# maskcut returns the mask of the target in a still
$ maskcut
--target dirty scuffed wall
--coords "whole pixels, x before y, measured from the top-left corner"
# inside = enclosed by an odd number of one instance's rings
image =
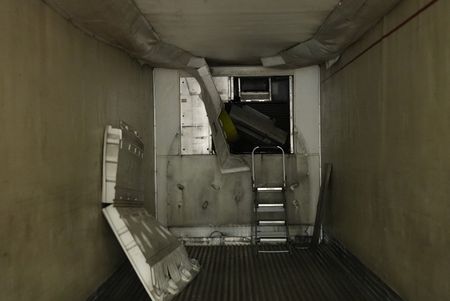
[[[430,1],[404,1],[362,40],[349,49],[335,67],[322,73],[322,153],[325,160],[333,163],[332,189],[331,203],[328,212],[328,229],[368,266],[399,293],[406,300],[450,300],[450,234],[450,207],[449,203],[450,187],[450,87],[449,83],[450,61],[450,2],[440,0],[417,15],[415,14]],[[367,47],[409,17],[415,15],[412,19],[375,46],[353,61]]]
[[[124,259],[119,246],[101,214],[101,164],[103,131],[106,124],[123,119],[132,124],[143,134],[147,149],[145,176],[148,180],[145,189],[148,208],[152,211],[153,186],[152,125],[152,70],[141,66],[119,51],[103,44],[79,31],[42,2],[33,0],[4,0],[0,12],[0,118],[0,269],[2,274],[0,283],[1,301],[40,300],[44,301],[83,300],[104,280],[111,274]]]

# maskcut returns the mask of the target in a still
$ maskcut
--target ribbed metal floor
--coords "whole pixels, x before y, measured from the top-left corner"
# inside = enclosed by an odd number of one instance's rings
[[[188,251],[190,256],[198,259],[202,266],[202,270],[194,281],[180,294],[173,300],[180,301],[209,301],[213,300],[252,301],[296,300],[329,301],[401,300],[401,298],[361,264],[357,259],[335,243],[322,244],[317,250],[302,250],[296,249],[290,254],[256,254],[252,246],[189,247]],[[88,300],[104,301],[126,300],[141,301],[146,301],[150,300],[131,267],[127,262]]]

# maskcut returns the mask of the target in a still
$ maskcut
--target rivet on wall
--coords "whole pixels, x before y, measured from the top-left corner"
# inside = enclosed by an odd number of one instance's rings
[[[212,183],[210,186],[215,190],[218,190],[216,191],[220,190],[220,186],[216,184]]]
[[[296,183],[292,183],[289,187],[290,190],[293,191],[297,188],[298,188],[299,184],[298,182],[294,182]]]

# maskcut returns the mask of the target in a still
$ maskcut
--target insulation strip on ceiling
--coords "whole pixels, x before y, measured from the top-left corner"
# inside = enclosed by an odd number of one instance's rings
[[[85,32],[95,36],[96,38],[121,49],[125,51],[142,62],[155,66],[173,68],[200,67],[195,65],[195,57],[186,51],[170,44],[161,41],[153,29],[151,25],[141,13],[139,9],[132,0],[94,0],[90,1],[68,0],[43,0],[76,26]]]
[[[121,123],[120,129],[109,126],[105,129],[104,145],[102,202],[108,205],[103,210],[105,217],[143,285],[150,297],[154,301],[165,301],[170,300],[182,290],[196,275],[199,271],[199,266],[196,260],[189,258],[184,247],[172,233],[158,222],[143,208],[141,168],[144,154],[144,146],[136,131],[132,130],[128,125]]]
[[[342,0],[327,18],[313,38],[281,52],[275,56],[262,58],[261,60],[264,66],[270,67],[286,65],[292,67],[299,67],[322,63],[329,60],[334,59],[349,46],[356,41],[396,5],[402,0]]]

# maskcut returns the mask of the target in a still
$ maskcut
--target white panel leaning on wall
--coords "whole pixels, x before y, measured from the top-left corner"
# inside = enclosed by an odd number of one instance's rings
[[[144,153],[144,146],[138,133],[125,123],[121,122],[119,127],[107,126],[105,131],[104,140],[102,202],[107,204],[103,212],[116,237],[127,256],[150,297],[154,301],[165,301],[170,300],[182,290],[196,275],[200,269],[198,262],[194,259],[189,258],[185,248],[171,232],[161,224],[143,208],[143,200],[141,170]]]

